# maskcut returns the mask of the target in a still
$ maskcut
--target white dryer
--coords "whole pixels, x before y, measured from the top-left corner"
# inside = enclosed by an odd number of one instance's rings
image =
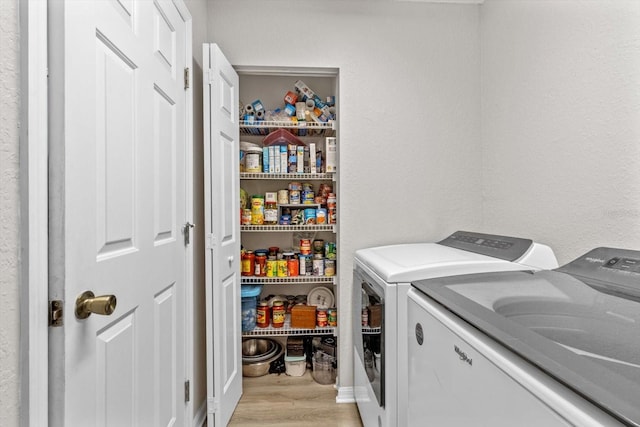
[[[407,336],[408,340],[409,406],[407,426],[429,425],[510,427],[515,426],[570,426],[589,427],[640,426],[640,251],[605,248],[597,248],[555,271],[483,273],[416,281],[409,292]]]
[[[364,427],[405,426],[408,397],[407,348],[407,293],[413,281],[430,278],[484,272],[550,269],[558,266],[554,253],[549,247],[526,239],[461,231],[457,231],[440,242],[391,245],[358,250],[355,254],[353,280],[354,393]]]

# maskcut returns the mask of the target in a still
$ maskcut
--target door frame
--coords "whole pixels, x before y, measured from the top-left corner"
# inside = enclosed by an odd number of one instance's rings
[[[47,1],[21,2],[19,6],[20,19],[19,30],[21,35],[20,48],[20,62],[21,70],[20,85],[22,103],[20,113],[21,128],[19,137],[20,173],[20,242],[21,246],[20,313],[20,426],[36,426],[48,425],[49,401],[49,244],[48,212],[49,208],[49,163],[48,52],[49,33],[48,16],[49,10]],[[190,69],[188,87],[185,93],[185,167],[186,184],[185,193],[185,216],[193,224],[193,66],[192,43],[193,20],[184,0],[171,0],[174,5],[187,24],[185,45],[186,63]],[[185,345],[184,352],[185,368],[184,377],[193,384],[193,298],[194,274],[193,244],[186,246],[185,273]],[[191,425],[193,413],[193,400],[186,402],[184,425]]]
[[[33,2],[20,2],[21,70],[21,116],[20,146],[21,220],[20,224],[21,252],[20,331],[20,380],[21,400],[20,419],[23,426],[48,425],[48,258],[49,243],[48,234],[48,113],[48,5],[46,1]]]

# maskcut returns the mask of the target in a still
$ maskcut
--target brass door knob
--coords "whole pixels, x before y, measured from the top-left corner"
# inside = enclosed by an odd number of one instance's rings
[[[92,291],[85,291],[76,299],[76,311],[75,309],[76,318],[80,319],[84,319],[88,317],[93,313],[103,315],[111,315],[115,310],[117,301],[115,295],[105,295],[96,297]]]

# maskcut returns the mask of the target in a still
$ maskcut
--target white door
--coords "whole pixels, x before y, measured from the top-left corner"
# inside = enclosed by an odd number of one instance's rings
[[[226,426],[242,394],[240,298],[240,242],[239,167],[239,107],[238,76],[216,44],[204,44],[203,49],[204,112],[205,228],[207,245],[206,264],[206,305],[208,426]]]
[[[186,219],[187,175],[188,122],[184,70],[190,53],[190,16],[180,1],[114,0],[84,1],[70,0],[50,3],[51,173],[51,298],[64,301],[64,326],[50,329],[50,426],[168,426],[185,424],[185,319],[185,279],[187,250],[182,232]],[[118,301],[111,315],[92,314],[83,320],[75,316],[76,298],[86,290],[99,295],[113,295]]]

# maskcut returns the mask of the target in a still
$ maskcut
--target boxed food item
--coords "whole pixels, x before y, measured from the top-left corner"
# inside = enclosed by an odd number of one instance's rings
[[[369,307],[369,326],[373,328],[376,328],[381,326],[382,320],[382,305],[378,304]]]
[[[295,328],[314,329],[316,325],[316,306],[311,306],[303,305],[299,304],[292,307],[291,312],[291,327]]]

